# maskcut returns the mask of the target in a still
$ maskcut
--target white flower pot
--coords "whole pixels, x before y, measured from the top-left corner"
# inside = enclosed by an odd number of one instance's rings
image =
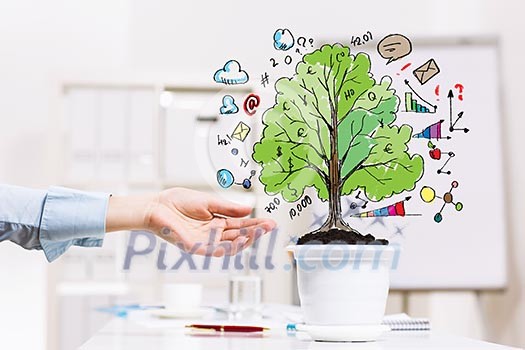
[[[389,287],[389,274],[393,263],[393,259],[397,260],[399,254],[397,247],[378,245],[356,245],[334,244],[332,245],[306,245],[290,246],[289,250],[293,251],[294,257],[297,263],[298,289],[305,322],[309,325],[380,325],[384,316]]]

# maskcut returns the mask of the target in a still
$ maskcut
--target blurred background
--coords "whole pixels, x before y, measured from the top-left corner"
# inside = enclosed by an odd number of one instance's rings
[[[481,71],[499,69],[501,76],[502,119],[508,216],[508,286],[502,291],[392,291],[386,312],[401,312],[432,318],[434,329],[515,346],[525,347],[525,204],[525,168],[521,144],[525,127],[521,102],[525,72],[522,67],[525,45],[522,18],[525,8],[524,1],[469,0],[409,1],[316,1],[283,2],[271,0],[255,4],[240,1],[96,0],[0,1],[0,182],[42,188],[53,184],[122,194],[160,190],[177,184],[209,191],[209,182],[184,169],[200,169],[199,161],[186,151],[198,143],[202,121],[196,117],[208,116],[204,101],[219,93],[211,83],[210,73],[235,53],[248,70],[259,71],[260,43],[278,28],[285,27],[326,40],[346,38],[352,33],[401,33],[409,37],[434,39],[462,37],[495,37],[499,42],[501,67],[486,67],[482,58],[473,64]],[[56,263],[48,264],[41,252],[28,252],[10,243],[0,244],[0,345],[23,349],[68,349],[77,347],[105,323],[110,316],[95,312],[97,307],[126,302],[156,303],[159,297],[159,288],[164,282],[187,281],[204,283],[207,303],[227,301],[227,278],[220,273],[203,276],[185,271],[157,272],[155,254],[134,261],[131,272],[121,271],[127,234],[111,234],[101,249],[72,249]],[[264,302],[294,303],[293,275],[281,270],[269,276],[262,273]],[[258,206],[258,190],[237,197]],[[232,94],[246,91],[232,89]]]

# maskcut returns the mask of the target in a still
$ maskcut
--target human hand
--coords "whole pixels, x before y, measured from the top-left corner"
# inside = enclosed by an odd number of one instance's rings
[[[153,195],[139,196],[111,196],[109,204],[108,213],[106,219],[106,232],[137,229],[148,230],[169,242],[177,245],[186,251],[194,254],[220,256],[225,255],[233,255],[252,244],[259,236],[272,230],[275,226],[275,222],[269,219],[243,218],[251,212],[251,208],[220,199],[211,195],[183,188],[172,188]]]

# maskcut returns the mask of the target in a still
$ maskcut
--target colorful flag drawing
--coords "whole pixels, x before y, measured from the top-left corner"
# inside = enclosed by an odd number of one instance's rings
[[[445,138],[448,139],[452,138],[450,136],[444,137],[442,135],[442,124],[445,120],[440,120],[440,121],[431,125],[424,129],[421,133],[415,134],[414,133],[413,138],[417,138],[436,139],[441,139]]]
[[[409,215],[411,216],[415,214],[407,214],[405,210],[405,202],[409,200],[412,197],[406,197],[405,199],[394,204],[390,205],[380,208],[353,215],[352,217],[358,217],[362,218],[371,217],[382,217],[399,216],[403,217]]]

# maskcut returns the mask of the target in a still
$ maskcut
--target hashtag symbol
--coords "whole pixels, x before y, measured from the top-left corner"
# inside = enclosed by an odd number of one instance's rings
[[[261,75],[261,85],[264,87],[266,87],[267,84],[269,84],[269,76],[267,72],[265,72],[265,73]]]

